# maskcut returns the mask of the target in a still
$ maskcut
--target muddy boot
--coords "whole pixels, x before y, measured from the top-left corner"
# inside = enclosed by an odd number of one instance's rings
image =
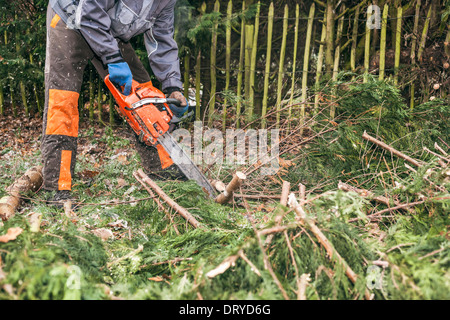
[[[76,203],[75,205],[76,198],[74,197],[73,196],[71,191],[63,190],[61,191],[56,191],[56,192],[52,199],[48,201],[49,204],[54,206],[55,207],[60,210],[64,209],[64,204],[68,201],[72,201],[72,210],[76,211],[77,210]]]

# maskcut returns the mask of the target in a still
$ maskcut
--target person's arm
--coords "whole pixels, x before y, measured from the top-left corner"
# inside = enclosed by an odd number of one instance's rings
[[[81,0],[77,9],[75,16],[75,26],[81,33],[93,51],[102,61],[105,66],[111,63],[123,62],[123,61],[117,41],[113,36],[110,30],[111,24],[111,20],[106,11],[115,5],[115,0]]]
[[[123,93],[128,96],[131,93],[132,81],[132,74],[128,65],[124,60],[121,54],[117,41],[113,36],[110,30],[111,26],[111,19],[107,13],[115,4],[115,0],[81,0],[76,10],[74,18],[72,11],[71,27],[78,29],[92,50],[101,60],[103,64],[108,70],[110,76],[110,80],[115,84],[123,88]],[[63,10],[67,10],[71,7],[62,3],[70,3],[66,0],[59,0]]]
[[[172,0],[161,12],[155,21],[152,29],[145,33],[145,43],[151,68],[153,72],[162,85],[163,92],[167,93],[175,90],[182,91],[183,85],[181,79],[180,64],[178,54],[178,47],[176,42],[174,39],[174,8],[177,0]]]

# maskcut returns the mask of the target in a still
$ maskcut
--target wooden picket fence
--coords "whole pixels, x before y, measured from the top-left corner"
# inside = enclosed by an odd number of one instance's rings
[[[208,125],[213,125],[218,113],[222,113],[221,121],[223,130],[231,125],[241,127],[244,121],[250,122],[258,117],[261,128],[267,127],[268,114],[275,114],[276,127],[280,127],[280,119],[282,114],[288,117],[295,117],[301,121],[307,116],[304,103],[300,105],[300,110],[293,108],[294,95],[300,94],[300,102],[304,102],[312,97],[310,87],[318,87],[321,81],[327,77],[335,81],[340,71],[351,71],[362,74],[366,82],[370,74],[382,80],[386,80],[386,67],[387,35],[389,30],[395,53],[394,69],[389,69],[389,79],[399,85],[400,56],[403,49],[402,42],[405,26],[401,23],[406,19],[413,20],[411,47],[411,67],[420,60],[427,41],[431,8],[429,7],[427,16],[419,16],[423,8],[420,0],[410,2],[415,4],[415,15],[404,16],[402,6],[394,7],[386,4],[381,8],[370,6],[364,1],[352,8],[346,8],[343,3],[336,12],[328,4],[335,1],[324,2],[316,1],[310,7],[309,12],[301,14],[299,3],[293,8],[285,4],[283,16],[276,17],[273,2],[269,4],[258,2],[255,16],[248,22],[242,15],[240,28],[232,27],[233,9],[238,5],[230,0],[225,8],[216,0],[212,10],[221,14],[212,27],[212,31],[210,52],[191,52],[182,59],[184,72],[185,88],[195,87],[196,113],[197,120],[208,119]],[[255,105],[255,87],[259,82],[263,83],[262,105],[256,114]],[[371,69],[371,60],[376,53],[372,37],[376,31],[378,39],[376,45],[379,49],[379,64],[375,71]],[[282,20],[281,39],[274,39],[274,24]],[[225,55],[224,64],[217,64],[218,43]],[[414,107],[415,88],[414,81],[409,85],[412,107]],[[224,70],[225,78],[220,89],[218,87],[218,70]],[[302,34],[302,44],[299,39],[300,23],[306,24],[306,35]],[[359,60],[357,54],[359,41],[364,42],[363,55]],[[263,70],[258,69],[258,56],[265,60],[265,66]],[[232,36],[240,36],[240,46],[233,46]],[[235,104],[231,103],[227,96],[230,91],[236,95]],[[232,57],[238,56],[236,69],[232,67]],[[219,22],[224,27],[225,33],[218,33]],[[209,87],[204,86],[203,79],[210,77]],[[206,14],[206,3],[202,4],[201,14]],[[209,90],[208,101],[200,95]],[[336,111],[332,105],[329,116],[334,117]],[[299,59],[299,48],[303,49],[303,59]],[[319,103],[317,95],[314,100],[315,109]],[[245,1],[242,1],[242,11],[246,10]],[[205,65],[205,59],[209,65],[209,75]],[[419,26],[422,22],[423,28],[419,35]],[[219,104],[217,97],[224,93]],[[313,46],[315,57],[311,58]],[[276,42],[280,48],[273,48]],[[347,32],[344,38],[344,25]],[[348,64],[343,58],[350,59]],[[263,30],[265,37],[260,37]],[[288,45],[292,49],[287,52]],[[301,77],[301,84],[297,83]]]
[[[407,67],[412,71],[421,60],[430,34],[430,22],[433,11],[432,3],[424,5],[423,0],[412,0],[406,5],[400,6],[401,1],[377,1],[385,4],[381,7],[369,6],[369,0],[363,0],[356,6],[347,8],[344,1],[336,8],[336,0],[314,0],[308,8],[300,2],[279,7],[277,2],[257,2],[246,8],[247,0],[216,0],[213,4],[205,2],[198,8],[189,10],[187,19],[192,22],[212,14],[215,18],[210,28],[210,46],[204,47],[180,48],[180,58],[184,80],[185,96],[190,94],[189,88],[195,89],[195,108],[197,120],[205,120],[209,126],[220,127],[224,130],[229,127],[243,128],[251,124],[266,128],[269,124],[279,127],[287,118],[304,122],[312,110],[317,113],[320,103],[319,95],[313,94],[323,81],[337,80],[341,71],[350,71],[355,76],[362,76],[366,82],[371,76],[383,81],[388,79],[403,89],[407,89],[411,107],[419,102],[417,84],[418,80],[405,79],[401,71],[401,54],[407,50],[410,62]],[[16,117],[21,103],[26,115],[43,112],[43,84],[41,80],[33,82],[26,77],[15,80],[16,70],[9,70],[0,82],[0,116],[11,110]],[[87,99],[89,119],[93,121],[96,113],[102,123],[102,105],[110,103],[109,123],[114,124],[113,102],[104,85],[90,66],[87,71],[86,78],[80,97],[80,109],[85,108]],[[22,64],[43,69],[45,54],[36,55],[27,49],[28,45],[17,40],[25,36],[4,18],[1,27],[9,26],[0,39],[0,44],[21,56]],[[445,41],[450,42],[450,31],[445,20],[442,24],[447,35]],[[38,42],[35,51],[45,52],[45,42]],[[336,111],[333,102],[329,108],[330,118],[334,118]],[[33,33],[36,24],[30,24],[25,34]],[[378,57],[377,66],[372,65],[374,57]],[[138,47],[139,51],[146,56],[144,48]],[[175,39],[180,25],[175,28]],[[244,14],[251,11],[252,15]],[[0,66],[5,67],[4,61]]]

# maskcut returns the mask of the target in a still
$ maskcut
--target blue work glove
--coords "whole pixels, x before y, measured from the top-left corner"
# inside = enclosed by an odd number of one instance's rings
[[[180,118],[182,118],[184,114],[188,111],[189,107],[187,99],[184,96],[180,91],[174,91],[167,97],[169,98],[179,100],[181,104],[178,106],[171,104],[169,106],[175,117]]]
[[[130,95],[132,87],[132,79],[133,79],[131,71],[127,63],[125,62],[121,62],[117,63],[112,63],[108,64],[108,70],[110,75],[110,79],[112,83],[121,87],[124,87],[123,94],[127,96]]]

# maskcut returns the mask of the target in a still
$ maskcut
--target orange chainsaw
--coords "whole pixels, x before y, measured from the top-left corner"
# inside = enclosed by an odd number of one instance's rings
[[[171,128],[171,122],[174,116],[168,104],[180,105],[180,101],[175,99],[169,99],[159,90],[153,86],[151,82],[141,84],[133,80],[131,94],[128,96],[123,95],[119,89],[111,82],[108,75],[105,79],[105,83],[115,99],[118,106],[117,110],[125,119],[139,138],[139,140],[147,145],[157,147],[163,169],[167,168],[174,164],[178,167],[183,174],[190,180],[195,180],[212,199],[215,195],[215,191],[207,179],[199,169],[192,161],[190,156],[178,144],[173,138],[170,133]]]

